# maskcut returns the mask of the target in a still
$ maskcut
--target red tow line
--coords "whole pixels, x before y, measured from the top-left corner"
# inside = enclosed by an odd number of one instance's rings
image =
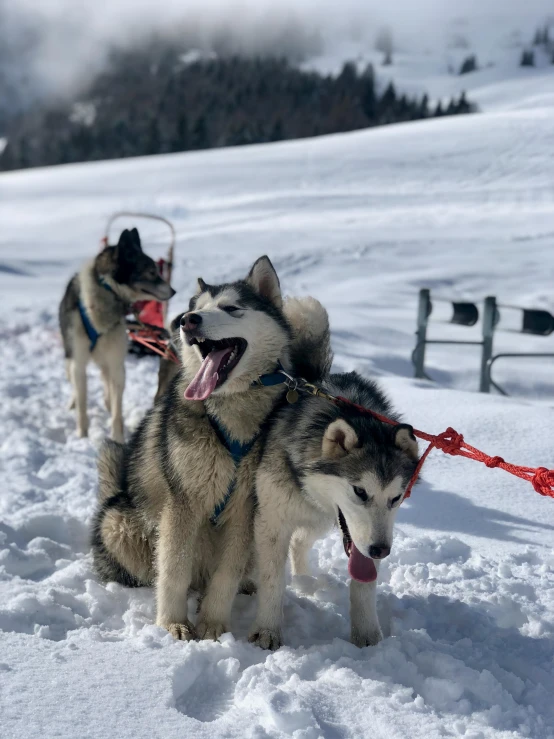
[[[163,358],[171,361],[176,364],[180,364],[179,358],[178,358],[168,342],[158,338],[152,334],[148,335],[141,335],[135,331],[130,331],[129,336],[132,340],[143,345]]]
[[[432,449],[436,448],[447,454],[455,456],[462,456],[483,463],[490,468],[498,467],[514,475],[531,483],[536,492],[544,496],[554,498],[554,470],[550,470],[544,467],[535,468],[516,465],[506,462],[502,457],[496,456],[492,457],[465,442],[464,437],[452,428],[450,427],[437,436],[415,429],[413,435],[430,443],[421,457],[407,488],[405,498],[409,497],[423,465]],[[364,407],[353,403],[344,397],[339,396],[335,399],[340,403],[355,408],[362,413],[370,415],[387,424],[396,425],[400,423]]]

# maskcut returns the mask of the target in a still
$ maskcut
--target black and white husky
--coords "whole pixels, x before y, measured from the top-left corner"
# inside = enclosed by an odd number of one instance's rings
[[[67,374],[74,390],[70,407],[76,407],[78,434],[83,437],[88,435],[86,367],[91,359],[100,367],[103,379],[105,404],[111,414],[112,438],[123,443],[122,401],[125,383],[125,371],[124,362],[127,350],[125,319],[132,303],[142,300],[168,300],[176,292],[160,276],[155,262],[142,251],[139,235],[137,229],[123,231],[116,246],[107,246],[77,274],[69,282],[59,308],[59,322],[64,346]]]
[[[216,639],[228,629],[232,602],[251,558],[253,538],[254,478],[263,439],[262,427],[286,392],[280,367],[292,373],[321,373],[327,370],[329,331],[326,311],[312,298],[282,300],[279,280],[268,257],[257,260],[245,279],[229,284],[209,285],[200,279],[188,311],[180,319],[181,370],[144,420],[126,447],[107,441],[99,457],[100,499],[94,522],[92,543],[95,566],[102,580],[114,580],[126,585],[156,585],[157,623],[179,639],[203,638]],[[187,595],[190,588],[204,594],[196,625],[187,618]]]
[[[307,553],[316,539],[324,535],[336,521],[341,527],[350,577],[351,641],[358,646],[375,645],[382,637],[376,607],[376,585],[379,563],[391,551],[394,519],[417,464],[418,448],[411,426],[404,424],[392,426],[344,406],[339,407],[322,398],[302,395],[296,404],[284,407],[277,412],[264,443],[264,450],[256,477],[257,507],[255,519],[255,540],[259,580],[257,616],[249,640],[264,648],[277,649],[281,644],[282,604],[285,586],[285,564],[290,552],[292,575],[308,575]],[[388,401],[376,384],[353,373],[331,375],[320,384],[328,392],[397,420]]]

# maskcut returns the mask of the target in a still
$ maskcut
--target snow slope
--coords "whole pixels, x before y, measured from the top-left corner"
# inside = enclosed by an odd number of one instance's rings
[[[185,306],[196,276],[215,281],[243,275],[255,257],[268,252],[288,293],[317,295],[330,310],[337,370],[355,369],[379,378],[408,422],[434,433],[453,425],[472,444],[517,463],[554,467],[552,364],[506,365],[498,374],[515,396],[508,399],[476,394],[479,359],[474,349],[429,349],[428,367],[437,384],[412,380],[410,363],[418,288],[428,285],[435,295],[479,300],[492,293],[502,302],[553,309],[554,173],[553,108],[543,105],[298,142],[11,173],[0,176],[1,401],[0,584],[0,673],[3,737],[323,737],[528,737],[554,738],[554,503],[503,472],[434,452],[410,501],[402,505],[393,552],[383,568],[378,605],[387,638],[378,647],[359,650],[348,643],[347,563],[336,531],[317,544],[312,556],[314,576],[289,583],[285,607],[287,647],[269,655],[244,641],[256,605],[253,598],[237,596],[232,633],[217,643],[179,643],[154,625],[153,592],[98,584],[92,571],[86,531],[96,492],[95,454],[108,426],[97,374],[90,372],[91,439],[76,439],[56,322],[57,301],[69,276],[96,249],[107,216],[115,209],[149,210],[172,218],[179,233],[172,312]],[[129,358],[125,404],[126,427],[135,427],[155,394],[156,362]],[[497,349],[552,351],[552,339],[497,333]],[[433,325],[432,336],[476,339],[479,330]],[[151,252],[162,249],[163,233],[143,230]]]

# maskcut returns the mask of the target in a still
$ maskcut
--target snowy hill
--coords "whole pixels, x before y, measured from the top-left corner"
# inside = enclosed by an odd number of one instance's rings
[[[97,375],[91,379],[91,440],[76,439],[56,322],[57,301],[69,276],[96,250],[108,215],[118,209],[145,210],[170,217],[179,232],[172,313],[185,306],[197,275],[211,282],[243,275],[255,257],[268,253],[288,294],[315,294],[330,310],[337,369],[353,369],[379,378],[409,422],[432,433],[453,426],[477,447],[516,463],[554,468],[552,370],[546,362],[504,367],[498,374],[515,396],[509,399],[477,394],[479,358],[474,350],[430,349],[427,364],[438,385],[410,379],[418,288],[428,286],[438,296],[480,300],[491,293],[505,303],[554,309],[552,286],[554,221],[552,96],[542,87],[540,100],[480,115],[410,124],[298,142],[11,173],[0,176],[1,389],[0,597],[2,724],[6,736],[229,737],[493,737],[554,738],[553,679],[554,637],[554,501],[537,495],[530,486],[501,471],[434,452],[410,501],[402,505],[393,552],[384,567],[378,605],[388,638],[376,648],[359,650],[348,643],[348,599],[346,561],[337,532],[317,544],[312,556],[315,577],[289,584],[285,607],[287,647],[269,655],[244,642],[255,604],[246,595],[237,597],[231,634],[218,643],[178,643],[153,624],[153,592],[100,585],[93,576],[86,529],[96,493],[95,452],[108,427]],[[124,414],[128,429],[136,426],[155,393],[156,362],[129,358]],[[497,349],[552,351],[552,339],[498,333]],[[434,337],[477,338],[478,330],[435,325]],[[143,230],[152,254],[163,248],[161,232]],[[497,84],[486,94],[503,98]]]

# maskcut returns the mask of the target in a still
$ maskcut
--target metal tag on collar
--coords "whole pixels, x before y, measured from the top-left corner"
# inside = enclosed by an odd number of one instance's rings
[[[293,404],[296,403],[299,397],[298,390],[298,386],[299,384],[297,379],[290,375],[282,368],[278,371],[285,376],[285,383],[288,389],[286,395],[286,399],[289,404]]]

